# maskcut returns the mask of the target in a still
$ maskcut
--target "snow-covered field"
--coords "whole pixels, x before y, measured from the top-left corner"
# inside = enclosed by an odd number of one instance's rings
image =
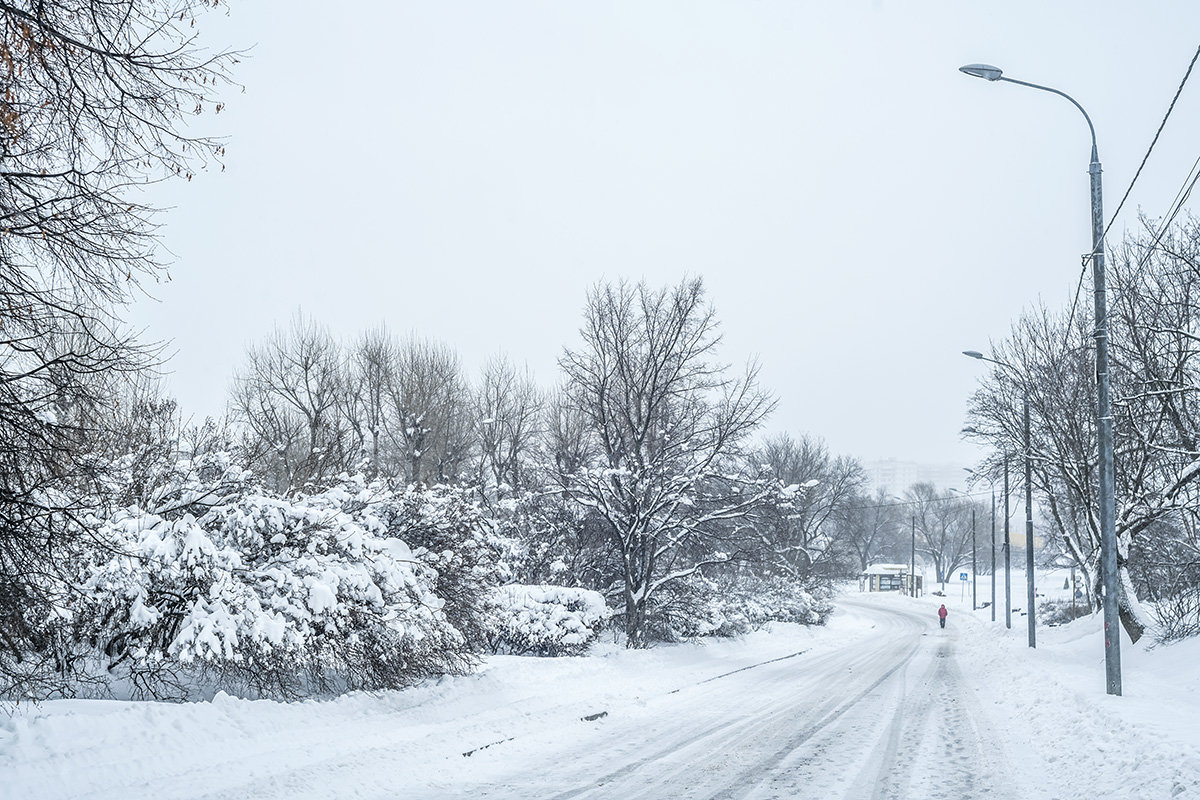
[[[550,659],[494,657],[475,675],[433,681],[406,691],[296,703],[238,700],[221,694],[212,702],[184,704],[74,700],[21,706],[0,724],[0,798],[564,798],[573,797],[934,798],[1200,798],[1200,642],[1148,650],[1125,643],[1125,698],[1103,694],[1103,657],[1096,617],[1040,632],[1037,651],[1026,648],[1024,617],[1015,616],[1012,632],[990,622],[988,610],[972,612],[950,591],[950,625],[939,631],[933,611],[942,599],[848,593],[826,629],[783,625],[736,640],[662,646],[637,653],[602,644],[589,657]]]

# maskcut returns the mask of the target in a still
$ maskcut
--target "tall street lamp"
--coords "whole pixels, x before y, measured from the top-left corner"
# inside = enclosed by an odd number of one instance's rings
[[[1115,487],[1113,426],[1111,413],[1105,275],[1104,224],[1102,201],[1102,171],[1099,159],[1094,127],[1088,114],[1076,100],[1057,89],[1004,77],[1000,68],[983,64],[972,64],[959,68],[966,74],[993,82],[1002,81],[1044,91],[1061,96],[1070,102],[1080,111],[1088,125],[1092,143],[1089,169],[1093,248],[1090,254],[1093,267],[1097,390],[1097,421],[1099,452],[1099,507],[1101,538],[1101,555],[1105,640],[1106,690],[1108,694],[1122,695],[1117,598],[1118,586],[1115,523]]]
[[[1027,594],[1028,644],[1032,649],[1036,647],[1034,560],[1033,546],[1031,445],[1029,400],[1027,391],[1023,391],[1023,417],[1025,460],[1026,517],[1026,560]],[[1010,558],[1009,549],[1007,496],[1008,492],[1007,479],[1007,458],[1005,464],[1005,500],[1006,504],[1005,521],[1006,593],[1006,600],[1009,607],[1006,611],[1006,625],[1011,628],[1011,601],[1008,595],[1008,587],[1007,572]],[[963,351],[964,355],[975,359],[989,362],[1016,373],[1016,368],[1006,362],[986,357],[978,351]]]
[[[1005,621],[1006,629],[1011,629],[1011,612],[1012,608],[1011,587],[1011,575],[1010,506],[1009,467],[1009,452],[1004,452],[1003,477],[1004,511],[1003,547],[1005,570]]]
[[[916,525],[916,517],[912,514],[911,523],[911,556],[910,579],[912,582],[912,593],[914,597],[917,596],[917,583],[915,573],[915,547]]]
[[[993,484],[991,492],[991,598],[990,605],[992,622],[996,622],[996,521],[995,517],[996,507],[995,489]]]

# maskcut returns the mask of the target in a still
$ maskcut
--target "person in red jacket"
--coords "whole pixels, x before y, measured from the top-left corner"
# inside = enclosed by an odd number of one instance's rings
[[[938,611],[938,615],[940,620],[940,624],[941,628],[945,628],[948,611],[945,605],[946,604],[942,604]]]

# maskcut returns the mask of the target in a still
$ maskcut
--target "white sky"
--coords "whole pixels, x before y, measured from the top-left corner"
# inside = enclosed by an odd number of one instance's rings
[[[220,116],[205,118],[203,132],[228,136],[227,169],[162,191],[173,276],[132,314],[148,338],[173,340],[169,387],[194,415],[217,414],[246,348],[301,309],[346,338],[379,321],[453,344],[473,374],[491,354],[504,350],[550,386],[562,346],[575,343],[586,289],[600,278],[630,277],[661,285],[702,274],[725,328],[727,359],[761,358],[763,381],[781,398],[771,429],[821,434],[835,451],[864,457],[970,464],[980,453],[959,439],[967,398],[983,370],[959,351],[986,348],[1038,296],[1055,306],[1069,303],[1089,239],[1086,124],[1069,102],[1045,93],[965,77],[956,68],[972,61],[998,64],[1011,77],[1054,86],[1075,96],[1093,116],[1105,169],[1106,215],[1116,208],[1200,40],[1200,3],[1075,1],[987,3],[876,0],[716,2],[433,1],[364,3],[332,14],[330,4],[239,3],[206,21],[205,39],[212,46],[254,47]],[[1161,216],[1200,151],[1200,76],[1193,76],[1115,231],[1135,225],[1137,209]]]

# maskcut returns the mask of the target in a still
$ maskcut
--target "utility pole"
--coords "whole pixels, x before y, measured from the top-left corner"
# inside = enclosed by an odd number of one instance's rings
[[[1007,452],[1004,456],[1004,534],[1003,545],[1005,573],[1005,623],[1007,629],[1011,629],[1011,549],[1010,545],[1009,470],[1008,456]]]
[[[1070,578],[1069,582],[1071,595],[1072,609],[1072,620],[1076,619],[1076,608],[1075,585],[1075,568],[1073,563],[1070,567]]]
[[[1086,111],[1074,98],[1055,88],[1004,77],[1002,69],[987,64],[970,64],[959,69],[966,74],[992,82],[1003,81],[1055,94],[1071,102],[1083,115],[1088,126],[1092,144],[1089,168],[1093,248],[1089,256],[1093,266],[1094,328],[1093,335],[1096,347],[1097,416],[1101,579],[1103,590],[1104,642],[1107,694],[1122,695],[1122,679],[1119,630],[1117,540],[1115,529],[1115,465],[1113,423],[1111,408],[1109,364],[1109,321],[1107,312],[1104,235],[1105,231],[1102,196],[1102,167],[1098,156],[1097,139],[1093,123]],[[1032,608],[1030,608],[1030,645],[1034,646]]]
[[[972,553],[972,610],[977,610],[977,586],[976,537],[976,509],[972,507],[971,515]]]
[[[1026,553],[1028,644],[1029,648],[1036,648],[1035,617],[1035,601],[1034,552],[1032,510],[1032,479],[1031,460],[1030,415],[1028,395],[1026,394],[1024,401],[1025,471],[1026,535]]]
[[[1102,205],[1102,172],[1093,130],[1093,144],[1089,169],[1093,235],[1092,265],[1093,269],[1097,385],[1098,389],[1099,493],[1101,540],[1101,571],[1104,590],[1103,607],[1105,641],[1106,693],[1118,696],[1122,695],[1122,678],[1119,631],[1117,541],[1115,530],[1115,478],[1113,421],[1111,413],[1108,342],[1109,326],[1106,305],[1105,274],[1104,223]]]
[[[915,538],[916,524],[915,513],[911,518],[912,529],[911,527],[911,567],[910,574],[913,585],[914,596],[916,596],[915,556]]]
[[[996,620],[996,508],[996,501],[993,481],[992,485],[991,502],[991,601],[990,605],[991,611],[991,620],[994,624]]]

